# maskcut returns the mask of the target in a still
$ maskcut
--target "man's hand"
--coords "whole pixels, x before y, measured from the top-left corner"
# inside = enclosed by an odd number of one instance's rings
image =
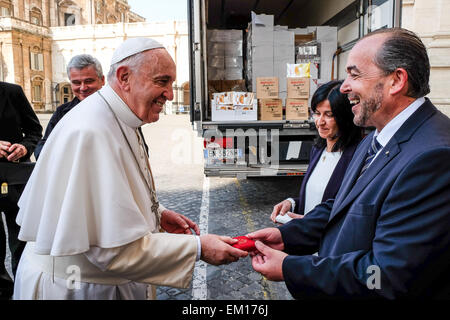
[[[161,215],[161,227],[166,231],[170,233],[185,234],[192,234],[192,231],[189,229],[193,229],[198,236],[200,232],[198,225],[188,218],[180,214],[170,210],[164,210]]]
[[[259,252],[258,254],[252,257],[252,265],[255,271],[259,272],[269,280],[274,281],[283,281],[284,279],[282,269],[282,265],[285,258],[287,254],[281,251],[275,250],[265,245],[261,241],[256,241],[255,245]]]
[[[271,218],[272,221],[275,222],[276,216],[280,214],[283,215],[287,212],[291,211],[292,204],[291,203],[289,200],[285,200],[281,202],[274,206],[273,211],[270,218]]]
[[[211,234],[207,234],[200,236],[201,246],[201,260],[213,265],[219,265],[227,263],[235,262],[240,258],[248,256],[248,252],[230,246],[238,242],[238,240],[232,238],[227,236],[222,236]]]
[[[284,244],[282,239],[280,230],[277,228],[266,228],[251,233],[247,235],[250,239],[254,240],[258,240],[262,242],[266,245],[274,249],[279,250],[284,250]]]
[[[0,139],[0,158],[7,158],[9,154],[9,151],[8,151],[11,145],[11,143],[7,141],[1,141]]]
[[[16,144],[11,145],[8,149],[9,156],[8,154],[7,159],[7,160],[13,162],[11,161],[16,161],[23,157],[27,154],[27,149],[21,144],[16,143]]]

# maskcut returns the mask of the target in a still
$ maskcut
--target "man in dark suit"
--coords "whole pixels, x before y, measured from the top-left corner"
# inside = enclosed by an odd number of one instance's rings
[[[24,183],[17,183],[18,176],[18,171],[22,169],[21,163],[30,162],[30,158],[37,143],[42,136],[42,128],[36,115],[28,101],[21,87],[17,85],[3,82],[0,82],[0,173],[1,179],[0,208],[0,212],[4,212],[8,231],[8,241],[11,252],[12,268],[14,276],[25,243],[18,240],[19,226],[14,222],[18,211],[17,202],[24,187]],[[6,252],[6,236],[2,219],[0,219],[0,296],[4,296],[7,298],[11,295],[13,285],[4,265]],[[18,166],[16,171],[13,166]]]
[[[69,78],[72,91],[75,97],[70,101],[58,107],[52,116],[46,128],[44,136],[38,143],[34,152],[35,158],[38,159],[41,151],[50,134],[58,122],[74,107],[81,101],[92,94],[101,89],[105,82],[101,64],[97,59],[87,54],[82,54],[72,57],[67,66],[67,74]]]
[[[390,299],[411,298],[450,299],[450,119],[442,113],[424,96],[429,93],[429,62],[425,46],[415,34],[404,29],[396,28],[379,30],[366,36],[355,45],[349,55],[346,67],[348,76],[341,88],[353,104],[354,122],[360,126],[373,126],[377,129],[365,138],[358,147],[345,175],[342,185],[335,199],[320,204],[302,219],[295,219],[282,227],[262,229],[248,235],[257,240],[256,247],[260,252],[252,257],[253,268],[271,280],[284,281],[292,295],[297,299],[318,298],[350,298],[359,299],[384,298]],[[318,256],[310,255],[318,250]]]

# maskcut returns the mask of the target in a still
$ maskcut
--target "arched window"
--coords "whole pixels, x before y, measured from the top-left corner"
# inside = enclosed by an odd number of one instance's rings
[[[42,109],[44,106],[44,83],[43,78],[39,76],[36,76],[31,79],[31,90],[32,102],[35,109]]]
[[[41,26],[42,24],[42,14],[40,9],[36,7],[33,7],[30,11],[30,22],[35,25]]]
[[[68,102],[72,100],[73,96],[73,94],[69,83],[61,83],[60,86],[60,103],[63,104]]]
[[[76,24],[76,19],[75,14],[71,13],[64,13],[64,25],[67,26],[71,26]]]
[[[61,0],[57,3],[58,7],[58,13],[59,25],[62,26],[70,26],[75,25],[80,23],[81,19],[81,9],[76,2],[69,0]]]
[[[30,68],[33,70],[39,71],[43,71],[44,69],[43,53],[41,52],[40,48],[36,46],[37,47],[33,47],[30,51]]]

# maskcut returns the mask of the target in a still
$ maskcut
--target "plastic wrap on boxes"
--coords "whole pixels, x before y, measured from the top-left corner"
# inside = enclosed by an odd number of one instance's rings
[[[240,41],[228,42],[223,43],[224,45],[224,55],[227,56],[232,56],[234,57],[243,56],[243,42],[241,39]]]
[[[208,42],[208,55],[211,56],[223,56],[225,51],[225,43],[221,42]]]
[[[208,67],[208,79],[211,80],[223,80],[225,76],[225,74],[224,69],[214,68]]]
[[[208,56],[208,67],[213,68],[225,69],[225,60],[224,56],[210,56],[212,55]]]
[[[257,27],[268,27],[273,29],[274,25],[274,16],[272,15],[260,14],[256,14],[256,13],[252,11],[251,14],[251,26],[252,28]]]
[[[308,62],[309,63],[297,64],[287,64],[287,77],[310,77],[310,63]]]
[[[226,69],[237,68],[242,69],[243,67],[243,57],[232,57],[226,56],[224,59],[225,70]]]
[[[242,41],[243,39],[243,34],[242,30],[228,29],[224,30],[214,29],[209,29],[207,34],[208,40],[208,41],[213,42],[229,42]]]
[[[238,80],[243,78],[242,73],[242,68],[228,68],[224,69],[224,79],[227,80]]]

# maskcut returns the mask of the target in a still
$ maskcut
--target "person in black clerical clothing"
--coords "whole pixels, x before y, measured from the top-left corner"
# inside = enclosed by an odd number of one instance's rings
[[[11,266],[14,277],[25,243],[18,240],[19,227],[15,221],[18,210],[17,202],[21,194],[33,167],[30,158],[38,141],[42,136],[42,128],[37,117],[20,86],[15,84],[0,82],[0,184],[1,188],[0,197],[0,212],[4,212],[8,235],[8,241],[11,253]],[[6,235],[2,217],[0,217],[0,298],[7,299],[12,295],[13,282],[6,269],[5,263],[6,253]]]
[[[74,96],[73,100],[58,107],[48,123],[44,136],[38,143],[34,152],[36,159],[38,159],[40,153],[50,134],[56,125],[70,110],[87,97],[99,90],[104,84],[104,77],[101,64],[97,59],[87,54],[81,54],[73,57],[69,62],[67,68],[67,72]]]

